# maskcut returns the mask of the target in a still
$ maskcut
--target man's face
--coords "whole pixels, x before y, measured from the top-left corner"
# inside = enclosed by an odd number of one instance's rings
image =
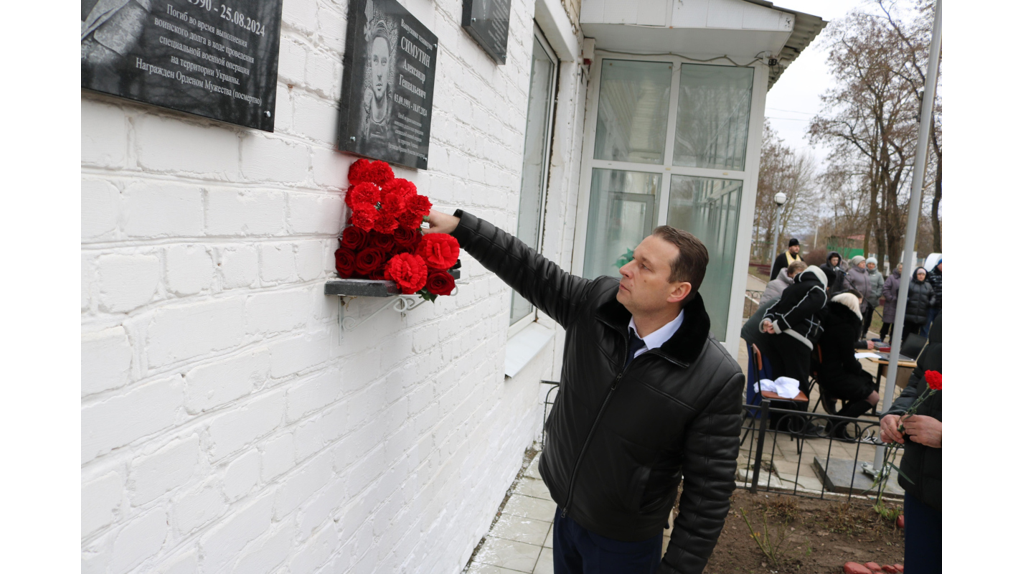
[[[789,247],[789,250],[792,255],[797,255],[800,251],[800,246],[798,245],[794,245]]]
[[[376,37],[373,42],[371,52],[371,80],[375,98],[379,101],[384,99],[388,73],[389,59],[388,46],[386,41],[380,37]]]
[[[616,297],[632,314],[657,312],[673,306],[688,295],[692,287],[689,282],[671,282],[669,278],[671,273],[671,263],[678,255],[678,250],[674,245],[659,237],[652,235],[644,239],[634,251],[634,259],[618,270],[622,276]]]
[[[942,272],[942,263],[940,263],[935,267],[937,268],[939,272]]]

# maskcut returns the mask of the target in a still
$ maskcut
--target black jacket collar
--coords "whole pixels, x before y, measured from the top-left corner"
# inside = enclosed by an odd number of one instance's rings
[[[710,332],[710,319],[706,312],[701,295],[697,293],[692,300],[684,306],[684,318],[683,323],[673,336],[664,344],[659,349],[663,354],[682,363],[691,364],[700,356]],[[599,305],[596,312],[598,318],[612,326],[626,336],[629,322],[632,317],[631,313],[614,297],[617,291],[612,291],[611,299]]]

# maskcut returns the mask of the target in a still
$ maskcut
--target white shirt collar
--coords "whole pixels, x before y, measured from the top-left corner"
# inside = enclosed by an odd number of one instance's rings
[[[641,348],[634,356],[635,357],[649,350],[657,349],[670,339],[676,332],[682,324],[684,319],[684,312],[682,308],[677,317],[657,330],[651,333],[645,337],[641,337],[644,343],[645,347]],[[629,328],[639,336],[634,319],[631,317],[629,324]]]

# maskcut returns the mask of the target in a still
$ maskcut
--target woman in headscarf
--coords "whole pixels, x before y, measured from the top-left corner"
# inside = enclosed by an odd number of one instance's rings
[[[874,257],[869,257],[866,261],[866,268],[869,280],[870,287],[870,291],[863,293],[865,302],[867,306],[866,312],[862,311],[864,318],[861,335],[861,339],[866,337],[871,324],[874,311],[878,306],[884,283],[884,278],[877,268],[877,259]]]

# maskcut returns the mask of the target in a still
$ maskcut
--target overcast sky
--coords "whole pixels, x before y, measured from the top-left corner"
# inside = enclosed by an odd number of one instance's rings
[[[827,52],[823,40],[823,31],[812,43],[784,72],[778,81],[767,94],[766,107],[766,117],[774,130],[778,132],[787,145],[799,153],[806,150],[813,154],[819,163],[825,160],[828,151],[820,147],[816,149],[811,147],[805,136],[809,121],[820,109],[820,96],[827,88],[831,80],[826,63]],[[859,7],[870,9],[875,2],[860,0],[773,0],[776,7],[798,11],[818,16],[830,22]]]

